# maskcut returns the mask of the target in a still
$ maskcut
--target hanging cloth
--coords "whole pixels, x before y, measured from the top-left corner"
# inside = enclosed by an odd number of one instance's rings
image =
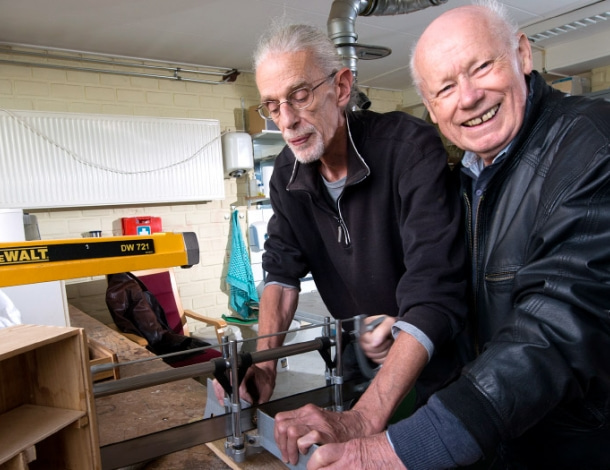
[[[255,315],[258,309],[258,303],[259,299],[250,264],[247,248],[244,242],[238,219],[238,209],[232,213],[231,232],[231,249],[228,269],[226,280],[230,287],[230,307],[240,316],[245,319],[249,319]]]

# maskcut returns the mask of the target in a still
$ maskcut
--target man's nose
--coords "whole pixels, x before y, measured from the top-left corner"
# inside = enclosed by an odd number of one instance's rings
[[[292,128],[298,121],[298,114],[290,104],[289,102],[285,101],[280,104],[280,113],[277,122],[279,128]]]
[[[477,84],[475,80],[465,79],[459,83],[459,87],[460,107],[465,108],[470,108],[476,105],[484,96],[484,90],[479,86]]]

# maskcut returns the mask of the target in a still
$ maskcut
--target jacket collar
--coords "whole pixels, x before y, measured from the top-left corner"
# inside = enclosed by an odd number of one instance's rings
[[[551,93],[552,89],[536,71],[532,71],[530,75],[525,77],[530,91],[527,104],[527,112],[524,118],[521,128],[511,143],[509,154],[509,159],[518,152],[526,141],[528,137],[533,130],[542,113],[545,112],[548,104],[547,97]],[[541,105],[545,102],[545,106]]]

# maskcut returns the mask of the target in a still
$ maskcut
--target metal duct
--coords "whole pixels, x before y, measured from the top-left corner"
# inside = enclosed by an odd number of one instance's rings
[[[358,36],[355,30],[356,16],[385,16],[411,13],[432,6],[436,6],[446,3],[448,0],[334,0],[332,5],[327,23],[328,34],[343,59],[345,66],[349,67],[357,81],[357,63],[358,59],[370,60],[385,57],[391,53],[390,49],[382,46],[362,45],[357,43]]]

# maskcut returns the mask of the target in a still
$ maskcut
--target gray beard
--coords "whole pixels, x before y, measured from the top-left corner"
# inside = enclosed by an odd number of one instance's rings
[[[324,146],[320,138],[316,138],[315,144],[311,147],[305,150],[296,151],[289,145],[295,157],[299,162],[303,164],[307,164],[315,162],[319,160],[322,156],[324,152]]]

